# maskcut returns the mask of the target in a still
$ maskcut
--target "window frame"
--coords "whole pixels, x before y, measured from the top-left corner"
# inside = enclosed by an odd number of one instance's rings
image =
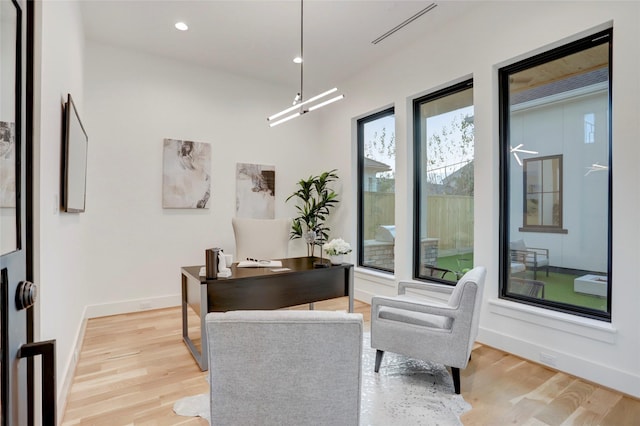
[[[422,213],[420,198],[422,190],[421,160],[422,154],[420,108],[422,104],[440,99],[468,89],[473,89],[474,78],[472,77],[446,87],[416,98],[412,101],[413,115],[412,113],[414,159],[413,164],[413,180],[414,186],[413,207],[413,236],[412,249],[413,259],[412,276],[414,280],[421,281],[437,282],[443,284],[451,286],[455,286],[457,282],[452,281],[437,277],[421,277],[420,270],[420,220]]]
[[[613,55],[613,27],[577,40],[498,69],[499,133],[499,254],[499,298],[551,310],[607,322],[612,322],[612,289],[613,285],[612,260],[612,149],[613,142],[612,131]],[[607,272],[608,276],[607,297],[607,308],[606,312],[564,303],[530,298],[507,292],[507,285],[510,273],[509,223],[510,189],[510,137],[509,76],[514,73],[570,55],[604,43],[609,44],[608,53],[608,138],[609,142],[608,151],[609,168],[608,173],[608,190],[607,199],[608,205],[607,242],[608,246],[607,255]]]
[[[557,233],[568,234],[567,230],[563,228],[563,210],[564,205],[563,182],[563,154],[556,154],[540,157],[535,157],[522,159],[523,165],[523,214],[522,227],[519,228],[519,231],[524,232]],[[527,187],[527,168],[529,164],[538,161],[544,165],[544,161],[558,159],[559,161],[558,171],[559,175],[559,182],[558,191],[549,191],[545,192],[543,189],[538,193],[542,194],[556,192],[559,194],[559,225],[548,224],[534,225],[527,223],[527,195],[530,194]]]
[[[357,261],[358,267],[365,268],[389,274],[395,274],[395,258],[394,261],[394,270],[364,264],[364,206],[364,157],[364,126],[368,123],[387,116],[395,116],[395,107],[392,106],[358,119],[356,123],[357,143],[357,218]]]

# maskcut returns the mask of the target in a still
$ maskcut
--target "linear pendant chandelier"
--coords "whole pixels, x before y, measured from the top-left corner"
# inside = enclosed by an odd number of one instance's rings
[[[310,98],[305,100],[303,91],[304,75],[304,31],[303,33],[304,23],[303,0],[301,0],[300,11],[301,18],[300,23],[301,34],[300,37],[300,57],[293,61],[300,63],[300,90],[296,95],[293,102],[293,106],[285,109],[267,118],[270,127],[273,127],[300,116],[309,112],[315,110],[344,98],[343,94],[328,98],[327,97],[333,93],[337,92],[338,88],[333,88]]]

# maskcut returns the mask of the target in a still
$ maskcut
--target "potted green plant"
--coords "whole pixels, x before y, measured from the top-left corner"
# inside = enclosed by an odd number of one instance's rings
[[[308,256],[314,256],[315,245],[321,245],[323,241],[327,240],[330,229],[325,223],[331,210],[339,201],[337,198],[338,194],[327,185],[339,178],[336,172],[336,168],[316,176],[311,176],[307,179],[302,179],[297,183],[298,189],[285,200],[288,201],[293,198],[297,201],[296,208],[298,212],[298,216],[293,219],[290,239],[304,238],[307,245],[307,252]]]

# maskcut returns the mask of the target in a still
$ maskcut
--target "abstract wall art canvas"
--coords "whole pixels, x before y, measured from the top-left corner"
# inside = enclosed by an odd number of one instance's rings
[[[275,166],[241,163],[237,163],[236,172],[236,217],[243,218],[271,219],[275,218]]]
[[[196,142],[172,139],[164,139],[163,158],[163,208],[207,208],[211,192],[211,147],[209,143]]]
[[[0,121],[0,207],[12,208],[16,208],[16,179],[15,135],[14,122],[8,122]]]

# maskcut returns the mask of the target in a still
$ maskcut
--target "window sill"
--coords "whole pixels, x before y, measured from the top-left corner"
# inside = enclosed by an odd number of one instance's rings
[[[490,299],[488,302],[490,312],[495,314],[533,324],[537,326],[544,327],[592,339],[598,341],[610,344],[616,344],[617,329],[610,323],[549,310],[500,299]]]
[[[368,268],[364,267],[354,267],[354,273],[362,277],[366,277],[379,280],[390,281],[395,282],[395,275],[392,273]]]
[[[544,233],[545,233],[568,234],[568,230],[563,228],[545,227],[520,227],[518,230],[521,232]]]

